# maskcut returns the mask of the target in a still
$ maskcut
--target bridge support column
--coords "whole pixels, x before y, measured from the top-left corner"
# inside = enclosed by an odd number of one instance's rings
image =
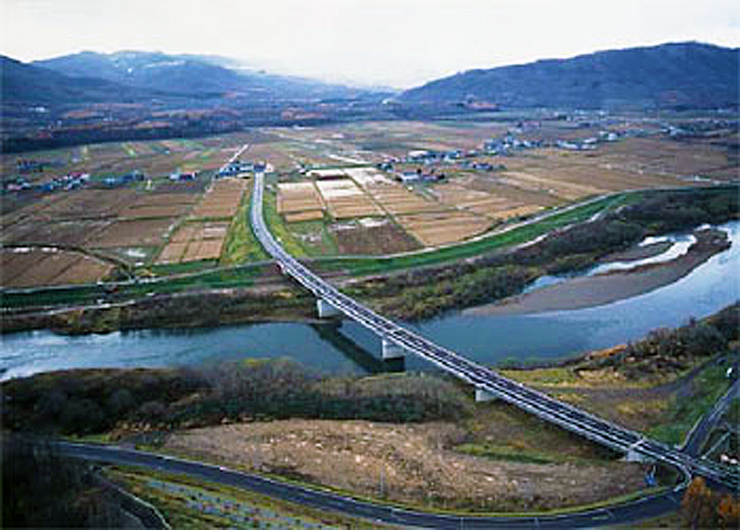
[[[319,298],[317,301],[317,306],[318,314],[319,318],[325,318],[337,316],[341,315],[341,311],[323,299]]]
[[[643,442],[639,441],[631,446],[623,458],[624,461],[629,462],[650,463],[654,463],[653,459],[644,455],[636,450],[636,447]]]
[[[382,341],[382,360],[388,360],[402,358],[405,356],[404,349],[400,346],[389,340],[384,338]]]
[[[496,399],[495,395],[481,388],[476,388],[475,393],[475,402],[484,402],[491,401]]]

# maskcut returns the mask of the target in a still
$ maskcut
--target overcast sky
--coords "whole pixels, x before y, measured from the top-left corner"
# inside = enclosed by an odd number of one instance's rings
[[[740,10],[736,0],[303,0],[0,0],[0,53],[25,61],[87,50],[109,52],[127,49],[181,53],[210,53],[239,58],[268,71],[297,74],[345,82],[406,87],[471,68],[485,68],[546,58],[568,57],[597,50],[691,40],[730,46],[740,46]]]

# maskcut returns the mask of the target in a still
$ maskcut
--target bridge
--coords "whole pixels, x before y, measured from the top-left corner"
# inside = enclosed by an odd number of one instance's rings
[[[378,314],[359,302],[341,292],[315,274],[284,250],[265,225],[263,214],[264,173],[256,173],[251,208],[251,224],[256,237],[266,250],[275,260],[283,273],[296,281],[316,297],[320,316],[342,314],[370,330],[382,340],[384,357],[388,358],[410,353],[417,355],[457,378],[473,386],[478,400],[498,398],[540,418],[611,449],[625,454],[628,460],[658,462],[677,468],[686,480],[695,475],[700,475],[716,483],[736,490],[740,485],[737,473],[718,463],[691,456],[679,450],[591,414],[502,376],[493,370],[478,364]]]

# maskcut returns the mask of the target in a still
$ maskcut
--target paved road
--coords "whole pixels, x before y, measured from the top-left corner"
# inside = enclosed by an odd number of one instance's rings
[[[179,474],[228,486],[250,490],[267,496],[311,507],[320,510],[328,510],[373,521],[412,527],[451,529],[522,528],[551,528],[556,529],[589,528],[606,525],[621,524],[659,516],[676,510],[682,496],[682,490],[671,491],[627,503],[570,514],[551,516],[501,517],[489,516],[461,516],[431,513],[390,507],[353,499],[339,494],[315,490],[258,476],[227,469],[222,467],[129,449],[100,445],[59,442],[55,445],[63,455],[86,460],[121,465],[130,465]]]
[[[703,445],[711,432],[724,414],[732,400],[740,397],[740,380],[736,380],[730,387],[726,393],[717,401],[712,409],[708,414],[704,415],[692,430],[687,439],[682,449],[685,453],[695,457],[700,456],[700,452]]]
[[[271,256],[275,259],[282,270],[315,295],[384,339],[433,363],[443,370],[472,385],[477,389],[510,403],[549,422],[631,457],[652,460],[677,468],[687,480],[696,473],[711,481],[732,488],[739,488],[738,474],[721,464],[693,457],[677,449],[598,417],[506,378],[495,372],[433,342],[395,323],[340,292],[300,263],[284,250],[265,225],[262,210],[264,187],[264,174],[258,173],[255,177],[251,215],[251,224],[257,238]]]

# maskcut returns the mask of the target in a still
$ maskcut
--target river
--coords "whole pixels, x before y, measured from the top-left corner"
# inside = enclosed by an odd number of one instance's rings
[[[379,361],[380,341],[355,322],[346,321],[339,324],[314,325],[295,323],[277,323],[177,330],[145,330],[118,332],[101,335],[66,336],[47,331],[25,332],[3,335],[0,340],[0,369],[4,379],[64,368],[121,367],[153,367],[187,365],[248,357],[261,358],[290,357],[318,371],[336,373],[364,373],[380,371],[389,366]],[[719,227],[729,233],[733,244],[730,249],[716,255],[683,278],[669,285],[645,294],[606,305],[584,309],[525,315],[465,315],[457,313],[420,324],[409,325],[428,337],[479,362],[494,363],[509,359],[528,360],[565,357],[638,339],[654,328],[679,326],[691,317],[702,318],[740,299],[740,222],[731,222]],[[430,369],[429,364],[410,355],[404,363],[407,370]]]

